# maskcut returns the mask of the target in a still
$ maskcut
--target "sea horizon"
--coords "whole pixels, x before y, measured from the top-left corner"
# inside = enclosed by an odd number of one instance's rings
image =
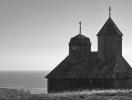
[[[45,77],[47,75],[48,71],[0,71],[0,88],[4,88],[15,89],[27,92],[27,91],[33,94],[38,94],[47,93],[47,79],[43,77]]]

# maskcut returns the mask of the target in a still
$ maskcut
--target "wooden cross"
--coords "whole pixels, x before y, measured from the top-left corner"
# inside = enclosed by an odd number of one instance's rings
[[[82,22],[80,21],[79,23],[80,27],[79,34],[81,34],[81,28]]]
[[[112,10],[110,5],[109,8],[109,17],[111,17],[111,10]]]

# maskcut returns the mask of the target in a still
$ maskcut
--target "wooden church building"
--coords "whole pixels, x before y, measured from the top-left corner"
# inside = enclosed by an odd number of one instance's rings
[[[81,34],[81,22],[80,25],[80,33],[71,39],[69,43],[69,55],[54,69],[46,76],[48,83],[48,92],[72,91],[78,90],[89,89],[128,89],[132,88],[132,69],[130,65],[127,62],[122,55],[122,37],[123,35],[114,22],[111,17],[110,10],[109,8],[109,17],[106,22],[101,29],[97,34],[98,42],[98,51],[96,52],[92,52],[91,49],[91,43],[89,38],[88,37]]]

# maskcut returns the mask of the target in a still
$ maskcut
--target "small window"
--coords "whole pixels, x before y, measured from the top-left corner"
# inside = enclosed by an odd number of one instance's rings
[[[75,44],[72,48],[72,50],[75,50],[73,51],[77,50],[77,46]]]

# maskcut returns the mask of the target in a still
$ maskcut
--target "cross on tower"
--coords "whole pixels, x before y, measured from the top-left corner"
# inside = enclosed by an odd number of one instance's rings
[[[109,8],[109,17],[111,17],[111,10],[112,10],[110,5]]]
[[[79,34],[81,34],[81,28],[82,22],[80,21],[79,23],[80,27]]]

